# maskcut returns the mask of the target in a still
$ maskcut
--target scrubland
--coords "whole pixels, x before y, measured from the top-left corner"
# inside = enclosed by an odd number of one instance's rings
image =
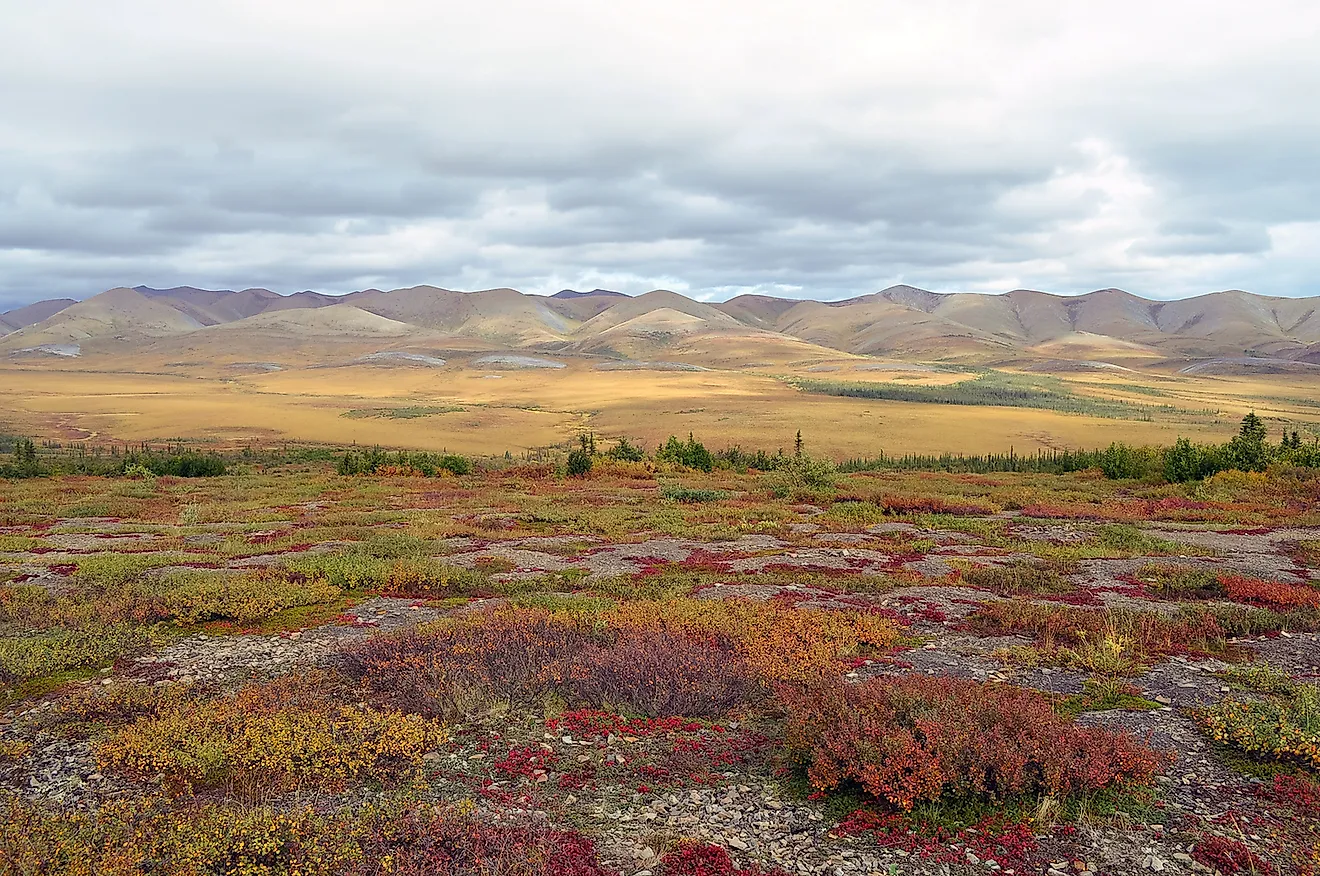
[[[41,477],[0,482],[0,872],[18,874],[602,874],[949,873],[1310,873],[1320,862],[1320,716],[1315,679],[1320,654],[1320,478],[1314,470],[1227,471],[1188,485],[1104,478],[1100,473],[986,475],[882,471],[833,474],[801,464],[773,472],[702,471],[670,461],[597,458],[584,477],[566,477],[556,465],[504,462],[426,476],[398,464],[344,476],[331,460],[250,462],[237,457],[222,476]]]

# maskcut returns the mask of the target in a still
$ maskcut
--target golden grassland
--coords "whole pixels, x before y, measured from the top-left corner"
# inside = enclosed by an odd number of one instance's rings
[[[585,429],[607,436],[625,435],[654,448],[670,434],[695,433],[709,445],[773,448],[789,443],[799,429],[810,438],[815,452],[835,458],[906,452],[975,453],[1103,446],[1111,442],[1168,444],[1181,434],[1202,441],[1220,441],[1232,434],[1244,413],[1256,409],[1274,429],[1299,428],[1304,434],[1320,427],[1320,379],[1299,376],[1239,377],[1168,375],[1143,372],[1071,373],[1059,377],[1076,394],[1179,409],[1154,414],[1150,419],[1115,419],[1022,408],[927,404],[807,394],[785,383],[783,377],[932,386],[968,379],[967,374],[884,367],[852,357],[833,362],[761,370],[657,371],[601,371],[589,360],[559,357],[569,365],[563,369],[489,370],[454,360],[444,368],[352,364],[258,372],[140,363],[141,371],[94,361],[0,365],[0,430],[67,441],[134,442],[179,438],[227,443],[280,440],[399,447],[481,454],[514,453],[561,444]],[[410,419],[360,413],[399,407],[437,408]]]

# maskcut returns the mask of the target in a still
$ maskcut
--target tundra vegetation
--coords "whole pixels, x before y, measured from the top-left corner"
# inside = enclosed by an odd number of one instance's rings
[[[883,460],[839,466],[811,455],[800,435],[786,451],[711,450],[691,433],[648,452],[637,442],[590,434],[544,459],[479,458],[375,449],[139,447],[96,455],[13,440],[0,491],[0,874],[553,874],[561,876],[823,873],[1312,873],[1320,860],[1320,705],[1313,673],[1320,660],[1320,474],[1306,442],[1272,441],[1250,417],[1226,445],[1111,449],[996,469],[996,457]]]

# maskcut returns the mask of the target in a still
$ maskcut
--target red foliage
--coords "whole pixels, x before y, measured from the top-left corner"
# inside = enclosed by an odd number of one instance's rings
[[[876,678],[852,686],[832,677],[805,686],[780,686],[778,690],[788,709],[788,742],[805,757],[813,786],[829,791],[854,780],[868,793],[897,807],[908,810],[919,800],[935,800],[948,793],[976,795],[999,799],[1011,794],[1039,791],[1061,794],[1097,790],[1124,782],[1148,782],[1162,762],[1162,756],[1126,734],[1080,726],[1055,714],[1051,701],[1038,692],[1003,684],[987,684],[947,677],[908,676],[896,678]]]
[[[618,876],[617,872],[600,864],[593,843],[575,831],[559,830],[536,824],[502,824],[448,817],[419,806],[380,824],[363,840],[361,861],[349,876],[375,876],[383,858],[391,861],[390,873],[400,876],[462,876],[476,872],[493,876]]]
[[[886,496],[879,503],[887,514],[901,515],[924,514],[946,514],[964,516],[980,516],[994,513],[995,509],[967,502],[959,503],[951,503],[939,496]]]
[[[778,868],[766,869],[756,865],[746,868],[737,868],[727,851],[719,846],[689,842],[684,842],[661,858],[662,876],[789,876],[786,872]]]
[[[577,620],[541,611],[494,611],[464,623],[369,640],[343,653],[340,664],[350,676],[361,679],[392,708],[432,715],[458,714],[476,691],[512,705],[531,705],[546,691],[555,690],[576,704],[594,707],[608,705],[647,715],[717,716],[761,698],[765,691],[746,662],[725,637],[688,635],[678,631],[649,629],[595,630]]]
[[[511,749],[506,756],[494,762],[493,769],[511,778],[520,777],[531,779],[544,779],[548,771],[557,764],[559,757],[554,750],[546,746],[536,746],[528,745]]]
[[[642,714],[705,717],[723,715],[739,705],[759,699],[761,688],[752,673],[730,643],[713,638],[702,641],[665,630],[623,632],[609,645],[589,645],[577,656],[569,684],[575,701],[591,706],[611,705]]]
[[[1011,821],[995,816],[985,818],[973,827],[956,831],[940,826],[935,827],[914,823],[907,817],[893,813],[879,813],[864,809],[853,812],[838,825],[837,832],[846,835],[871,833],[877,844],[887,848],[899,849],[933,863],[952,864],[965,862],[967,852],[971,852],[983,861],[994,861],[1001,869],[1025,872],[1036,869],[1035,855],[1040,847],[1028,824]]]
[[[1288,806],[1303,816],[1313,819],[1320,819],[1320,784],[1310,779],[1286,775],[1275,775],[1271,789],[1264,796],[1276,803]]]
[[[1206,835],[1196,844],[1191,853],[1194,860],[1214,871],[1230,876],[1240,873],[1248,873],[1254,876],[1271,876],[1276,872],[1271,864],[1254,853],[1243,842],[1215,835]]]
[[[1296,585],[1235,575],[1220,575],[1219,580],[1228,596],[1235,601],[1278,610],[1286,610],[1298,607],[1320,608],[1320,590],[1304,585]]]

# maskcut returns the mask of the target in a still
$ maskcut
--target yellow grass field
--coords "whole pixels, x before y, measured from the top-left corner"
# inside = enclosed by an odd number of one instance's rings
[[[1288,426],[1308,433],[1320,419],[1320,380],[1292,375],[1269,377],[1213,377],[1136,373],[1062,375],[1073,392],[1145,404],[1167,404],[1190,412],[1155,415],[1152,421],[1102,418],[1023,408],[925,404],[807,394],[783,382],[785,376],[857,382],[888,381],[909,385],[936,385],[966,379],[966,375],[862,364],[852,357],[834,364],[801,369],[797,374],[725,370],[697,371],[601,371],[589,361],[570,359],[566,368],[494,371],[457,363],[441,368],[360,364],[252,373],[217,370],[225,376],[207,376],[204,368],[104,371],[87,362],[0,365],[0,431],[65,441],[134,442],[180,438],[225,443],[291,441],[441,450],[471,454],[515,453],[561,444],[587,428],[607,437],[627,436],[654,447],[671,434],[694,433],[712,447],[787,448],[800,428],[815,452],[838,458],[902,452],[979,452],[1103,446],[1112,441],[1165,444],[1182,434],[1199,440],[1223,440],[1247,411],[1257,410],[1276,431]],[[437,412],[410,418],[388,417],[388,408],[440,408]]]

